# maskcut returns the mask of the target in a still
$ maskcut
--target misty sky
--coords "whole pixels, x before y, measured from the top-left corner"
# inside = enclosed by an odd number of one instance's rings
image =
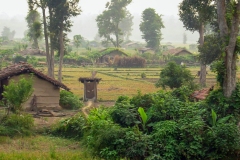
[[[178,12],[178,4],[182,1],[180,0],[133,0],[131,4],[128,7],[132,14],[137,13],[141,14],[144,9],[151,7],[151,8],[155,8],[158,13],[164,15],[172,15],[177,16]],[[0,0],[2,1],[0,7],[0,14],[6,13],[8,16],[12,17],[16,15],[26,15],[26,14],[28,10],[27,4],[27,0]],[[80,0],[80,5],[82,10],[82,14],[87,14],[91,13],[93,14],[97,14],[101,13],[104,9],[105,5],[108,0]]]
[[[158,14],[164,15],[162,16],[165,27],[162,31],[163,35],[163,41],[168,42],[181,42],[183,38],[183,33],[186,33],[188,37],[188,43],[194,43],[198,40],[198,36],[197,32],[193,33],[186,30],[183,26],[182,22],[179,21],[178,10],[178,5],[183,0],[132,0],[132,3],[128,7],[131,13],[134,17],[133,21],[134,23],[133,27],[132,36],[129,38],[134,41],[144,41],[142,38],[142,34],[139,29],[139,25],[141,20],[141,15],[143,11],[147,8],[154,8]],[[68,36],[71,40],[73,36],[77,34],[81,34],[85,38],[92,41],[97,34],[98,30],[95,18],[105,9],[105,5],[109,0],[81,0],[79,5],[82,11],[80,15],[71,19],[74,21],[70,34],[68,32]],[[15,38],[23,38],[24,33],[27,29],[27,24],[25,20],[28,10],[27,0],[1,0],[0,11],[0,33],[5,25],[12,30],[16,30]]]

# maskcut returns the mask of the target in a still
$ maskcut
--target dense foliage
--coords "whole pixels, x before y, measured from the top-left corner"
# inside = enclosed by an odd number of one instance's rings
[[[204,44],[202,46],[198,46],[199,52],[200,52],[199,56],[199,60],[200,60],[202,64],[210,64],[214,61],[220,58],[221,55],[223,51],[222,50],[222,45],[219,36],[212,34],[214,35],[209,35],[205,36]]]
[[[71,52],[71,53],[64,55],[63,60],[64,64],[69,64],[80,65],[86,63],[91,63],[91,61],[88,57],[81,55],[80,55],[75,52]]]
[[[89,116],[85,118],[79,114],[73,117],[63,121],[56,126],[54,133],[60,135],[81,138],[88,149],[95,158],[105,159],[109,160],[116,159],[147,159],[151,160],[160,159],[224,159],[228,158],[235,159],[240,146],[240,133],[237,125],[238,121],[239,107],[238,102],[240,98],[238,95],[240,90],[240,85],[231,99],[223,98],[222,90],[214,90],[206,101],[198,102],[192,102],[186,92],[191,92],[189,89],[183,86],[171,92],[159,91],[157,93],[145,94],[144,95],[140,92],[132,98],[125,96],[120,96],[112,108],[102,108],[94,109],[90,112]]]
[[[63,108],[70,109],[78,109],[82,107],[83,106],[83,102],[81,101],[80,101],[79,97],[70,92],[65,90],[61,90],[60,95],[60,99],[59,103]]]
[[[84,118],[81,114],[77,114],[73,116],[73,117],[61,120],[58,124],[59,125],[54,126],[51,132],[52,132],[53,135],[56,135],[70,138],[74,138],[78,139],[83,137],[84,131],[84,127],[86,124],[85,116]]]

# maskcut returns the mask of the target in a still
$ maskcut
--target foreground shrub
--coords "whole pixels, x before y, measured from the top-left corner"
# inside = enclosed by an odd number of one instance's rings
[[[18,135],[25,136],[30,135],[32,134],[32,130],[34,125],[34,120],[32,116],[28,114],[24,113],[20,113],[22,114],[11,114],[4,118],[1,123],[0,128],[0,135],[5,136],[13,136]]]
[[[78,96],[77,96],[72,93],[65,90],[61,90],[60,95],[60,102],[59,102],[62,107],[66,109],[78,109],[82,107],[84,105],[82,101],[80,101]]]
[[[136,125],[136,121],[138,121],[137,117],[137,113],[134,105],[131,105],[129,101],[128,103],[116,103],[112,109],[111,107],[112,112],[110,114],[114,122],[118,124],[123,127],[134,127],[132,126]]]
[[[16,113],[21,110],[22,110],[22,105],[25,101],[26,102],[33,92],[33,88],[32,85],[33,83],[31,78],[29,79],[22,78],[17,82],[13,81],[15,80],[10,81],[10,83],[6,86],[4,86],[4,91],[2,95],[3,95],[4,99],[4,101],[9,108],[10,106],[10,110],[15,113]]]
[[[71,138],[78,139],[82,137],[83,137],[84,129],[85,124],[86,126],[86,121],[84,117],[80,114],[77,114],[72,117],[62,120],[54,126],[51,132],[53,135],[57,135],[59,136]]]
[[[120,96],[112,108],[97,108],[92,110],[86,119],[78,115],[63,121],[55,128],[55,134],[67,137],[82,137],[84,143],[95,159],[96,158],[110,160],[120,159],[147,160],[151,160],[166,159],[173,160],[177,159],[181,160],[190,159],[239,159],[237,155],[240,148],[240,136],[239,129],[237,125],[239,121],[237,115],[238,107],[231,103],[240,103],[240,97],[237,96],[238,88],[232,96],[236,99],[230,98],[222,100],[218,98],[220,90],[213,92],[206,101],[196,102],[192,102],[188,100],[186,92],[190,92],[189,88],[182,86],[179,90],[169,91],[167,92],[162,90],[155,93],[147,94],[141,94],[140,92],[132,98],[125,96]]]

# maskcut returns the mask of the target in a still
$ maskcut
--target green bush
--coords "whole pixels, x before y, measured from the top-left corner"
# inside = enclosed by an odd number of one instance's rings
[[[192,84],[194,79],[194,78],[191,74],[190,70],[187,70],[185,66],[181,66],[177,64],[174,62],[169,62],[166,67],[162,70],[160,74],[160,78],[156,84],[155,83],[156,87],[161,87],[166,88],[166,86],[170,87],[171,89],[176,88],[178,88],[185,84],[186,85]]]
[[[35,67],[38,65],[38,59],[36,57],[32,56],[31,57],[27,56],[26,59],[27,59],[27,63],[28,63]]]
[[[1,123],[0,128],[0,135],[5,136],[14,136],[16,135],[27,136],[32,134],[32,130],[34,125],[34,120],[32,116],[28,114],[24,113],[20,114],[11,114],[4,118]]]
[[[30,129],[34,126],[33,121],[33,117],[31,115],[24,113],[20,113],[22,114],[17,115],[19,114],[10,114],[3,122],[4,125],[10,127],[14,128],[18,127],[28,129]]]
[[[6,86],[4,86],[4,91],[2,94],[4,98],[4,101],[9,108],[10,106],[11,111],[15,113],[16,113],[21,110],[22,110],[22,105],[25,101],[26,102],[33,92],[32,82],[32,78],[28,78],[28,80],[24,78],[22,78],[17,82],[13,81],[15,80],[10,81],[10,83]]]
[[[60,95],[60,106],[61,106],[66,109],[78,109],[82,107],[84,105],[82,101],[79,100],[79,97],[70,92],[65,90],[61,90]]]
[[[12,60],[13,60],[13,63],[19,63],[20,61],[25,62],[27,62],[27,58],[20,55],[16,55]]]
[[[81,114],[77,114],[72,117],[62,120],[56,124],[53,128],[51,132],[54,135],[56,135],[65,137],[78,139],[82,137],[83,137],[84,129],[85,124],[86,126],[86,120]]]
[[[179,99],[180,100],[184,102],[190,101],[191,100],[190,97],[194,90],[192,89],[192,87],[191,87],[184,85],[180,87],[173,90],[172,95]],[[194,86],[193,89],[194,87],[195,88]]]
[[[135,106],[134,106],[129,103],[116,103],[112,109],[112,112],[110,113],[113,120],[113,121],[123,127],[134,127],[132,126],[136,125],[136,121],[138,121],[137,116],[138,115],[136,111]]]
[[[146,78],[146,73],[144,72],[142,73],[141,74],[141,78]]]

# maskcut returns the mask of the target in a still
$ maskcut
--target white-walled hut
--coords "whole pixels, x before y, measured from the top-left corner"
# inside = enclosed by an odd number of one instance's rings
[[[9,66],[1,70],[0,71],[0,99],[3,99],[2,94],[4,90],[4,85],[8,85],[11,80],[13,80],[16,82],[22,78],[24,78],[28,79],[32,77],[33,83],[33,88],[34,90],[30,98],[23,105],[23,109],[28,110],[45,109],[59,109],[60,89],[61,88],[66,90],[70,90],[69,88],[62,83],[54,79],[35,69],[30,65],[26,63],[22,62]]]

